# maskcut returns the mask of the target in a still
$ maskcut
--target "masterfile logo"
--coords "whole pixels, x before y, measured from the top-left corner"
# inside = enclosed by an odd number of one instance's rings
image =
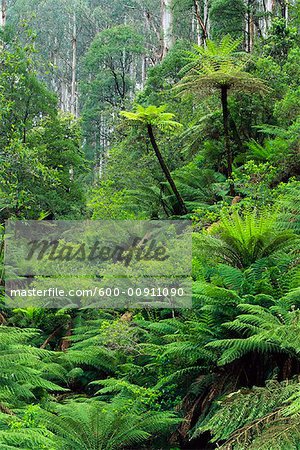
[[[92,307],[105,307],[107,299],[110,307],[123,307],[129,298],[131,304],[143,304],[167,307],[165,301],[172,300],[172,306],[180,296],[180,307],[189,307],[191,296],[191,266],[192,258],[191,225],[189,221],[9,221],[6,225],[5,249],[6,291],[9,298],[14,300],[14,307],[23,305],[26,299],[32,306],[33,299],[40,304],[46,300],[53,307],[71,303],[77,307],[85,306]]]

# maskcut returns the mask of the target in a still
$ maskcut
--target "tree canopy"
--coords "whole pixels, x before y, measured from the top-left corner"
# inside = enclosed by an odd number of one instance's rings
[[[299,255],[300,226],[299,103],[300,97],[299,2],[245,0],[75,0],[1,0],[0,19],[0,448],[4,450],[189,450],[296,450],[300,448],[300,276]],[[12,268],[4,253],[8,240],[18,243],[19,234],[9,235],[7,221],[29,227],[32,220],[46,226],[49,236],[58,222],[75,224],[74,239],[81,224],[113,221],[117,231],[108,237],[114,243],[127,225],[131,238],[136,225],[171,223],[165,234],[171,238],[175,228],[189,220],[192,239],[191,266],[192,306],[175,308],[172,302],[156,308],[135,306],[125,303],[118,308],[91,308],[82,292],[77,309],[71,297],[61,306],[12,304],[5,289]],[[176,270],[186,265],[185,240],[170,250],[180,252],[177,260],[159,261],[177,284]],[[67,255],[58,269],[58,279],[68,286],[80,279]],[[84,287],[112,279],[120,267],[106,261],[105,272],[87,276]],[[16,281],[22,286],[53,283],[53,278],[32,275],[28,273]],[[149,266],[137,259],[127,271],[136,284]],[[135,247],[130,242],[124,251],[128,257]],[[72,268],[70,276],[64,276],[64,267]],[[21,258],[21,248],[16,249],[15,259]],[[46,270],[48,262],[42,261],[39,267]],[[144,239],[136,247],[143,248]]]

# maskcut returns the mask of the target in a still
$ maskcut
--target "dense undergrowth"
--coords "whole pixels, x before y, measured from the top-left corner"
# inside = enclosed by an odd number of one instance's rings
[[[291,450],[300,448],[300,274],[299,259],[300,225],[299,106],[300,56],[297,15],[287,27],[283,19],[275,19],[266,39],[258,38],[251,54],[242,51],[241,42],[226,35],[222,40],[208,41],[205,47],[193,47],[186,40],[179,40],[161,63],[150,69],[145,87],[133,99],[128,96],[122,105],[116,103],[112,139],[101,179],[95,177],[87,133],[100,80],[82,84],[83,117],[81,121],[57,110],[57,99],[40,80],[35,70],[34,44],[21,45],[12,35],[2,37],[0,66],[0,200],[1,234],[5,219],[163,219],[190,219],[193,224],[193,308],[189,310],[45,310],[41,308],[7,309],[4,300],[3,243],[1,248],[0,381],[0,449],[67,450],[162,449]],[[102,42],[114,45],[117,36],[106,31],[89,49],[85,64],[96,67],[107,57]],[[126,51],[139,52],[140,41],[127,41]]]

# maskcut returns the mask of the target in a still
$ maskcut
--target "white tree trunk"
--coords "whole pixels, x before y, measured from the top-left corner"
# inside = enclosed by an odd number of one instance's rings
[[[204,23],[206,28],[207,38],[210,39],[210,26],[209,9],[209,0],[204,0]]]
[[[201,35],[200,26],[195,13],[194,6],[192,9],[192,21],[191,25],[192,37],[196,36],[197,45],[201,46]]]
[[[62,84],[62,110],[65,112],[70,112],[70,99],[69,86],[69,82],[63,81]]]
[[[141,64],[142,62],[141,69],[141,88],[143,89],[145,87],[147,72],[147,64],[146,55],[143,55],[142,57]]]
[[[198,45],[202,45],[206,46],[206,41],[208,37],[207,27],[208,19],[208,1],[206,0],[203,3],[203,10],[201,7],[198,0],[194,0],[194,10],[196,18],[197,24],[197,37]],[[202,13],[203,11],[203,15],[202,17]]]
[[[52,78],[51,83],[53,91],[56,92],[58,91],[57,81],[57,77],[55,72],[57,69],[58,64],[57,51],[58,46],[57,41],[57,37],[56,35],[54,39],[53,58],[53,63],[54,69],[52,73]]]
[[[262,6],[262,10],[264,14],[264,17],[262,23],[262,35],[265,37],[271,25],[271,16],[274,10],[274,0],[261,0]]]
[[[173,1],[171,0],[161,0],[161,6],[162,14],[161,12],[162,21],[163,43],[163,49],[162,56],[164,57],[174,44],[175,38],[174,40],[173,25],[173,14],[172,5]]]
[[[254,36],[255,30],[253,14],[252,5],[251,0],[245,0],[246,15],[245,18],[245,40],[244,38],[245,51],[250,52],[248,53],[252,52],[254,41]]]
[[[7,14],[7,0],[2,0],[1,5],[1,27],[4,28],[6,24]]]
[[[73,23],[72,44],[72,71],[71,92],[71,102],[70,100],[71,105],[70,112],[75,116],[77,116],[77,101],[76,96],[77,96],[76,88],[76,84],[77,56],[77,34],[76,19],[76,15],[74,11],[73,19]]]
[[[289,1],[287,0],[285,0],[285,16],[286,26],[288,26],[289,20]]]

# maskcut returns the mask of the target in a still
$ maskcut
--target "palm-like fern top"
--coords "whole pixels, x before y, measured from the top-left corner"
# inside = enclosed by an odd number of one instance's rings
[[[264,93],[268,91],[266,84],[246,71],[246,67],[250,57],[245,54],[237,51],[241,41],[233,41],[230,36],[225,36],[219,44],[208,39],[206,47],[194,45],[194,52],[187,52],[187,58],[188,62],[182,72],[184,76],[177,87],[179,90],[197,93],[197,95],[204,96],[209,94],[224,87],[231,91]]]

